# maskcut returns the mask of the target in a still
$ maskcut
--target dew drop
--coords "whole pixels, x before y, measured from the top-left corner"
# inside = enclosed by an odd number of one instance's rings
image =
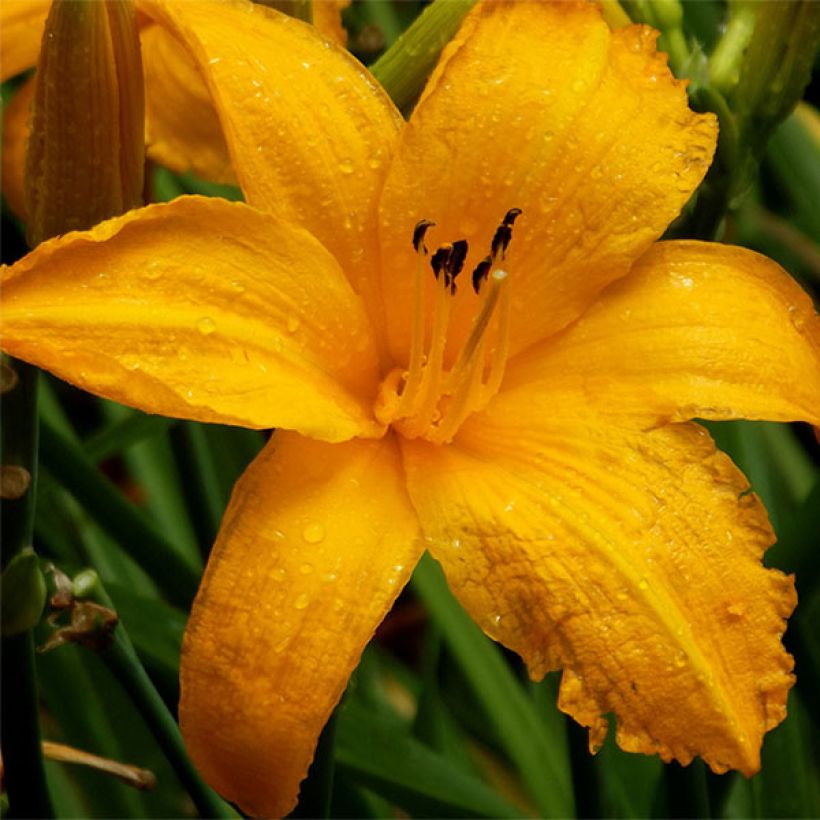
[[[275,569],[271,572],[271,576],[273,580],[281,582],[286,578],[286,571],[280,567]]]
[[[802,331],[806,323],[806,318],[803,312],[800,311],[796,305],[790,305],[788,309],[789,317],[792,324],[798,331]]]
[[[301,593],[295,600],[293,605],[295,609],[300,610],[304,610],[308,606],[309,600],[309,596],[305,593]]]
[[[305,563],[300,566],[300,574],[307,575],[313,572],[313,567],[310,563]]]
[[[348,158],[341,161],[338,166],[339,171],[344,174],[352,174],[354,170],[354,162]]]
[[[207,316],[199,319],[197,323],[197,330],[203,335],[212,335],[216,330],[216,324],[212,318]]]
[[[325,537],[325,530],[321,523],[315,522],[311,522],[305,526],[302,532],[302,537],[307,543],[314,544],[320,543]]]
[[[299,328],[300,324],[300,319],[296,315],[292,315],[288,317],[286,326],[289,333],[293,333]]]
[[[643,578],[639,581],[638,586],[641,590],[645,590],[648,589],[649,585],[646,579],[644,578]]]
[[[162,271],[158,260],[149,262],[144,271],[145,278],[152,281],[158,280],[162,276]]]

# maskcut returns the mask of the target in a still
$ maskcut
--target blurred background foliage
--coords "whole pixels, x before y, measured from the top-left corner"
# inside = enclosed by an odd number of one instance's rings
[[[686,768],[619,751],[611,736],[597,757],[588,754],[586,732],[556,710],[557,674],[532,684],[518,659],[484,637],[453,599],[436,564],[427,558],[366,652],[324,737],[295,815],[350,817],[421,816],[452,817],[820,817],[820,450],[812,430],[804,426],[738,422],[708,425],[721,447],[731,454],[765,502],[779,540],[766,556],[768,564],[796,573],[800,603],[784,640],[796,659],[798,683],[790,695],[788,720],[766,737],[762,771],[750,780],[736,773],[715,776],[698,760]],[[54,379],[44,378],[40,400],[41,434],[34,545],[44,565],[50,562],[71,578],[90,566],[96,573],[75,579],[75,592],[119,614],[115,644],[103,651],[71,643],[35,657],[44,738],[152,771],[157,787],[143,792],[90,768],[46,760],[46,775],[55,813],[60,817],[234,817],[239,815],[203,785],[183,754],[173,721],[178,695],[177,669],[186,614],[234,482],[266,440],[261,433],[150,416],[89,396]],[[709,58],[745,4],[703,0],[683,4],[646,1],[623,3],[632,18],[663,27],[675,71],[690,78],[693,105],[733,118],[737,144],[723,150],[701,196],[671,229],[674,235],[712,237],[750,247],[778,260],[817,300],[820,288],[820,118],[807,101],[753,145],[741,159],[745,124],[732,88],[710,76]],[[357,0],[343,14],[351,50],[381,77],[391,73],[389,49],[421,13],[425,3]],[[152,198],[163,201],[187,192],[239,197],[239,192],[152,167]],[[12,262],[26,251],[20,227],[3,208],[3,262]],[[399,84],[394,97],[409,112],[419,83]],[[35,629],[35,645],[43,646],[55,629],[43,619]],[[16,89],[13,81],[2,88],[4,105]],[[453,10],[470,2],[450,0]]]

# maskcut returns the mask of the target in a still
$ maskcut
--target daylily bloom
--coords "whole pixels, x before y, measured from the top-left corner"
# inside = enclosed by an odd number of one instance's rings
[[[220,5],[142,3],[186,47],[211,91],[248,205],[193,197],[153,206],[45,243],[4,273],[4,349],[99,395],[159,414],[278,430],[236,486],[189,621],[182,657],[181,723],[190,752],[210,784],[251,813],[279,816],[292,808],[321,731],[362,651],[426,547],[441,562],[454,592],[486,633],[522,655],[534,677],[563,668],[559,706],[590,729],[590,745],[599,747],[613,712],[621,747],[686,762],[700,754],[715,771],[757,771],[763,734],[783,719],[793,663],[779,641],[795,600],[792,579],[760,563],[773,538],[764,509],[744,478],[693,418],[820,421],[820,322],[807,297],[777,264],[745,249],[691,241],[656,242],[703,178],[715,148],[715,118],[690,112],[685,92],[654,48],[655,32],[638,25],[611,32],[592,5],[571,3],[488,3],[476,7],[442,57],[407,125],[366,70],[304,26],[257,10],[226,39]]]
[[[150,159],[176,172],[191,170],[212,182],[233,183],[235,179],[219,120],[195,63],[171,34],[147,15],[143,15],[141,37],[145,71],[146,99],[146,134],[147,152]],[[0,6],[0,29],[3,41],[3,59],[0,65],[0,82],[36,67],[44,25],[52,0],[5,0]],[[4,111],[2,165],[3,193],[12,210],[21,217],[25,215],[23,170],[25,166],[25,148],[29,133],[29,117],[35,82],[33,76],[20,88]],[[346,34],[341,25],[340,10],[350,4],[348,0],[317,0],[313,5],[313,24],[320,34],[340,44],[346,43]],[[250,5],[250,0],[225,0],[226,5]]]

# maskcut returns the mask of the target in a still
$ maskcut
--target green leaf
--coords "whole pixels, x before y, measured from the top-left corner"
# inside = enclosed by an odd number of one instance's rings
[[[521,817],[521,812],[484,784],[407,734],[401,722],[373,712],[356,703],[348,702],[338,712],[336,765],[346,776],[388,798],[415,816],[460,817]]]
[[[414,575],[413,587],[440,628],[448,645],[460,664],[502,748],[516,767],[541,815],[545,817],[565,817],[574,814],[574,803],[571,788],[571,776],[566,740],[562,733],[547,732],[533,702],[504,660],[497,646],[488,640],[467,615],[450,593],[442,572],[432,558],[425,554]]]

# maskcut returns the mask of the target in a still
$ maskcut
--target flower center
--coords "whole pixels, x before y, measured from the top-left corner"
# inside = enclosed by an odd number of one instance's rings
[[[421,219],[413,232],[413,243],[417,256],[413,321],[408,369],[395,367],[382,383],[375,410],[379,422],[392,425],[407,438],[423,437],[436,443],[450,442],[466,417],[485,406],[500,387],[507,358],[510,314],[508,274],[496,264],[503,259],[512,235],[513,223],[520,213],[520,209],[510,209],[493,237],[490,254],[478,264],[472,274],[472,287],[480,297],[469,333],[452,365],[445,367],[445,353],[452,302],[457,290],[456,279],[461,272],[468,253],[467,241],[461,240],[440,246],[428,259],[434,275],[433,284],[432,316],[428,317],[427,289],[431,280],[425,269],[429,253],[424,241],[425,234],[434,223]]]

